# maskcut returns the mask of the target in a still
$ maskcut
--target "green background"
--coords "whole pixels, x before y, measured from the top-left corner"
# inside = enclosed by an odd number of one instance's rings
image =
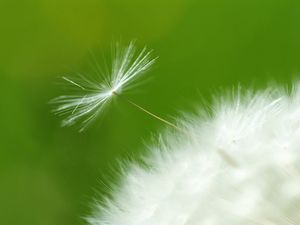
[[[48,104],[49,100],[66,91],[58,83],[60,76],[72,74],[80,70],[89,71],[90,51],[107,50],[113,41],[121,39],[125,43],[135,38],[139,47],[146,45],[153,49],[159,60],[147,75],[153,79],[127,96],[150,110],[171,120],[183,112],[190,112],[219,87],[231,88],[239,83],[256,88],[262,87],[270,80],[286,83],[296,78],[300,71],[300,0],[153,0],[149,1],[133,0],[0,0],[0,184],[0,224],[7,225],[21,224],[26,225],[76,225],[84,224],[82,217],[90,214],[90,205],[93,198],[107,192],[104,182],[116,180],[117,161],[134,157],[148,151],[144,146],[154,134],[164,129],[165,126],[122,102],[117,102],[102,119],[96,122],[85,132],[79,133],[77,127],[60,128],[60,119],[51,113],[52,106]]]

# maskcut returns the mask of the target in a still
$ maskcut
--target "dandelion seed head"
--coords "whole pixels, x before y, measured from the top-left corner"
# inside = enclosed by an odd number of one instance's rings
[[[248,94],[236,93],[233,98],[223,96],[213,104],[213,112],[204,117],[198,116],[187,117],[183,122],[186,133],[182,134],[173,132],[161,137],[158,143],[150,147],[150,154],[146,157],[143,164],[132,163],[123,174],[119,185],[112,190],[111,196],[95,207],[95,213],[87,219],[90,225],[240,225],[295,225],[300,224],[300,112],[300,85],[296,85],[291,95],[276,86],[264,91]]]
[[[62,122],[62,126],[69,126],[79,122],[81,125],[81,130],[85,129],[105,108],[112,99],[115,94],[120,94],[130,89],[138,84],[138,78],[148,70],[152,66],[156,59],[152,57],[152,51],[148,51],[145,46],[141,51],[137,51],[134,42],[130,42],[128,46],[124,47],[117,43],[112,50],[112,58],[111,67],[105,74],[97,72],[97,81],[90,79],[86,76],[80,74],[77,78],[61,77],[66,81],[77,89],[81,93],[73,95],[66,95],[53,99],[51,102],[57,105],[54,111],[57,114],[65,116],[65,118]]]

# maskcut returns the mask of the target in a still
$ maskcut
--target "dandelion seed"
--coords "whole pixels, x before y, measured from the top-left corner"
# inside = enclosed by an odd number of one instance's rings
[[[82,126],[82,130],[101,113],[113,97],[119,95],[125,91],[136,85],[135,83],[139,77],[143,74],[152,66],[156,59],[152,57],[151,51],[147,51],[146,47],[139,52],[135,49],[134,42],[130,42],[128,46],[124,48],[120,47],[117,43],[113,56],[112,63],[112,67],[109,73],[103,75],[102,83],[89,80],[87,77],[81,76],[81,80],[77,82],[73,79],[63,77],[63,79],[81,90],[85,94],[61,96],[51,102],[59,105],[54,111],[55,113],[68,116],[62,121],[62,126],[70,126],[77,122],[80,122]]]

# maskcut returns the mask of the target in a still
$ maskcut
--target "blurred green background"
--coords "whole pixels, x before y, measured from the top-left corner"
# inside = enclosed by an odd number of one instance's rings
[[[60,119],[52,114],[48,101],[65,91],[57,83],[59,76],[71,74],[80,70],[88,70],[90,51],[108,49],[113,40],[121,39],[125,42],[136,38],[140,47],[146,45],[155,50],[154,54],[159,56],[158,62],[148,74],[152,80],[130,94],[130,98],[157,113],[171,119],[179,113],[192,111],[197,104],[220,86],[229,88],[239,83],[256,87],[264,86],[269,79],[285,83],[296,77],[300,70],[300,0],[154,0],[150,1],[134,0],[1,0],[0,5],[0,161],[0,225],[76,225],[85,224],[82,217],[89,214],[91,201],[98,193],[106,193],[104,181],[116,179],[112,172],[116,166],[118,160],[138,155],[147,151],[144,147],[153,134],[164,128],[163,124],[120,102],[108,112],[102,120],[97,122],[84,133],[79,133],[76,127],[60,128]]]

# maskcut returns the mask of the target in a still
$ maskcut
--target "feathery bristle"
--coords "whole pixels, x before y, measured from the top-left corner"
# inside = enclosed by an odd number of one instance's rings
[[[151,56],[151,51],[147,51],[146,47],[137,53],[136,47],[134,46],[134,42],[130,42],[128,46],[123,48],[117,43],[114,51],[112,61],[112,68],[108,74],[98,74],[101,81],[97,82],[90,80],[86,77],[81,76],[78,82],[72,79],[63,76],[63,79],[78,88],[82,93],[78,95],[71,95],[61,96],[51,101],[59,106],[53,111],[58,114],[67,115],[67,116],[62,122],[62,126],[69,126],[77,122],[81,122],[82,130],[94,119],[100,114],[112,98],[115,93],[120,94],[134,86],[132,84],[137,81],[138,78],[152,66],[156,59]]]

